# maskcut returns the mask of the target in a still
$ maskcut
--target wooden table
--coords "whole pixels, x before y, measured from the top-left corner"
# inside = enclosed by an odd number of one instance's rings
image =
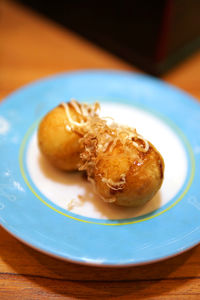
[[[156,264],[138,267],[109,269],[105,268],[89,267],[60,261],[40,253],[22,244],[0,227],[0,299],[58,299],[72,299],[76,298],[91,299],[170,299],[179,300],[200,299],[200,247],[196,247],[186,253]],[[63,71],[90,68],[100,68],[130,70],[137,71],[134,67],[114,56],[106,52],[69,31],[21,6],[8,1],[0,1],[0,98],[4,98],[8,94],[21,86],[41,77]],[[196,53],[162,78],[167,81],[179,87],[200,99],[200,53]]]

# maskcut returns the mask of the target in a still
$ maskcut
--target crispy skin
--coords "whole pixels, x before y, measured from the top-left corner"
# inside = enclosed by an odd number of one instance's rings
[[[68,132],[66,129],[66,125],[70,125],[66,117],[65,109],[61,104],[59,106],[50,111],[42,120],[39,126],[38,133],[38,141],[39,147],[44,156],[49,160],[51,164],[60,169],[69,171],[78,169],[78,165],[80,158],[80,154],[79,135],[73,132]],[[70,112],[73,118],[73,120],[78,121],[78,116],[75,110],[70,106]]]
[[[60,105],[52,110],[44,117],[39,126],[38,135],[38,143],[41,151],[51,164],[60,169],[68,171],[75,170],[85,170],[88,176],[93,182],[96,189],[100,197],[106,201],[110,202],[113,200],[114,203],[121,206],[139,206],[144,204],[153,197],[162,185],[164,170],[164,162],[162,157],[153,145],[149,142],[149,148],[147,152],[140,151],[131,141],[123,145],[121,137],[112,149],[112,144],[104,151],[98,151],[98,145],[104,147],[107,141],[101,138],[112,133],[114,129],[110,128],[102,122],[98,122],[99,118],[90,120],[89,126],[84,129],[82,133],[75,131],[67,131],[65,126],[70,125],[64,106]],[[72,105],[69,104],[70,114],[73,120],[79,123],[83,117],[78,114]],[[145,146],[144,142],[139,138],[133,138],[133,141],[143,147]],[[94,131],[89,131],[95,125]]]
[[[144,153],[138,150],[132,145],[129,153],[125,152],[122,144],[118,143],[117,145],[111,153],[108,152],[101,154],[101,157],[97,157],[97,161],[98,161],[94,170],[94,180],[97,192],[104,200],[115,199],[115,204],[122,206],[134,206],[136,207],[144,204],[154,196],[161,186],[163,180],[164,164],[163,158],[151,143],[148,151]],[[102,178],[109,178],[114,182],[120,182],[120,174],[125,174],[125,183],[116,188],[109,185],[102,181]]]

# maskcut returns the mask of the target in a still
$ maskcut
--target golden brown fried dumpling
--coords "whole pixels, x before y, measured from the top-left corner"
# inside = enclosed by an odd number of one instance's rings
[[[139,152],[136,148],[129,146],[132,152],[131,155],[127,155],[123,150],[123,146],[119,144],[113,149],[112,153],[106,153],[99,158],[94,171],[94,180],[97,192],[105,200],[103,201],[113,202],[118,205],[125,206],[139,206],[144,204],[154,196],[161,186],[163,179],[163,173],[164,165],[162,157],[156,149],[150,144],[149,150],[145,153]]]
[[[83,149],[81,153],[81,158],[82,164],[81,168],[87,171],[89,179],[93,184],[99,196],[106,202],[112,202],[121,206],[138,206],[142,205],[152,198],[161,186],[163,180],[164,162],[162,157],[152,144],[141,137],[135,130],[128,127],[121,127],[116,124],[110,127],[103,121],[97,118],[96,123],[97,128],[87,134],[86,134],[82,140],[82,145]]]
[[[78,169],[78,165],[80,161],[80,149],[79,140],[82,135],[82,125],[86,123],[88,118],[96,114],[98,107],[96,104],[92,105],[80,104],[73,100],[68,103],[63,103],[58,106],[49,112],[42,120],[39,126],[38,133],[38,141],[39,147],[44,156],[48,159],[51,164],[60,169],[69,171]],[[80,130],[75,130],[78,128]]]
[[[135,129],[125,126],[121,126],[113,122],[109,126],[106,118],[100,118],[97,113],[99,106],[96,102],[94,105],[81,104],[75,101],[71,101],[60,105],[48,113],[41,122],[38,131],[38,141],[40,150],[49,161],[56,167],[63,170],[83,170],[87,172],[88,178],[92,183],[99,196],[106,202],[113,203],[122,206],[141,206],[152,198],[162,185],[164,170],[164,162],[162,157],[153,145],[138,134]]]

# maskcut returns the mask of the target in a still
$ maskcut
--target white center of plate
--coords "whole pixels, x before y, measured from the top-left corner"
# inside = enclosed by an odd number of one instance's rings
[[[37,143],[37,133],[35,132],[31,138],[28,147],[27,155],[26,159],[28,171],[33,182],[44,196],[57,205],[64,209],[80,215],[92,218],[107,219],[120,219],[136,217],[149,213],[161,207],[171,200],[178,192],[184,183],[187,172],[187,159],[184,147],[176,133],[165,123],[159,118],[143,110],[125,105],[108,103],[110,104],[102,104],[101,115],[113,117],[119,123],[133,127],[156,147],[163,157],[165,162],[165,168],[164,181],[160,190],[151,201],[139,208],[126,208],[118,207],[113,204],[105,203],[97,196],[93,192],[91,184],[86,181],[79,172],[69,173],[60,171],[51,166],[40,153]]]

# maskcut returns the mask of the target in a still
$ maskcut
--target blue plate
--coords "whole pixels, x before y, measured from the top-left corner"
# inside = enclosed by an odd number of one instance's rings
[[[0,149],[1,153],[0,168],[0,220],[3,227],[16,237],[31,246],[41,251],[59,258],[75,262],[96,265],[123,266],[142,264],[157,261],[180,253],[198,244],[200,240],[200,194],[199,187],[200,177],[199,168],[194,168],[200,164],[200,104],[187,94],[152,77],[125,72],[105,71],[84,71],[80,72],[65,73],[37,81],[19,90],[5,99],[0,105]],[[166,167],[166,176],[160,194],[145,207],[138,210],[116,210],[110,206],[96,206],[93,213],[92,204],[88,202],[84,209],[71,210],[63,204],[62,194],[55,199],[51,188],[57,180],[44,174],[33,148],[37,146],[34,140],[39,120],[51,109],[61,102],[72,98],[89,103],[97,99],[105,109],[115,116],[120,116],[130,124],[137,127],[150,141],[152,136],[152,141],[164,156]],[[77,188],[72,182],[66,185],[69,190],[64,196],[67,202]],[[70,175],[76,180],[76,174]],[[41,184],[43,179],[48,180]]]

